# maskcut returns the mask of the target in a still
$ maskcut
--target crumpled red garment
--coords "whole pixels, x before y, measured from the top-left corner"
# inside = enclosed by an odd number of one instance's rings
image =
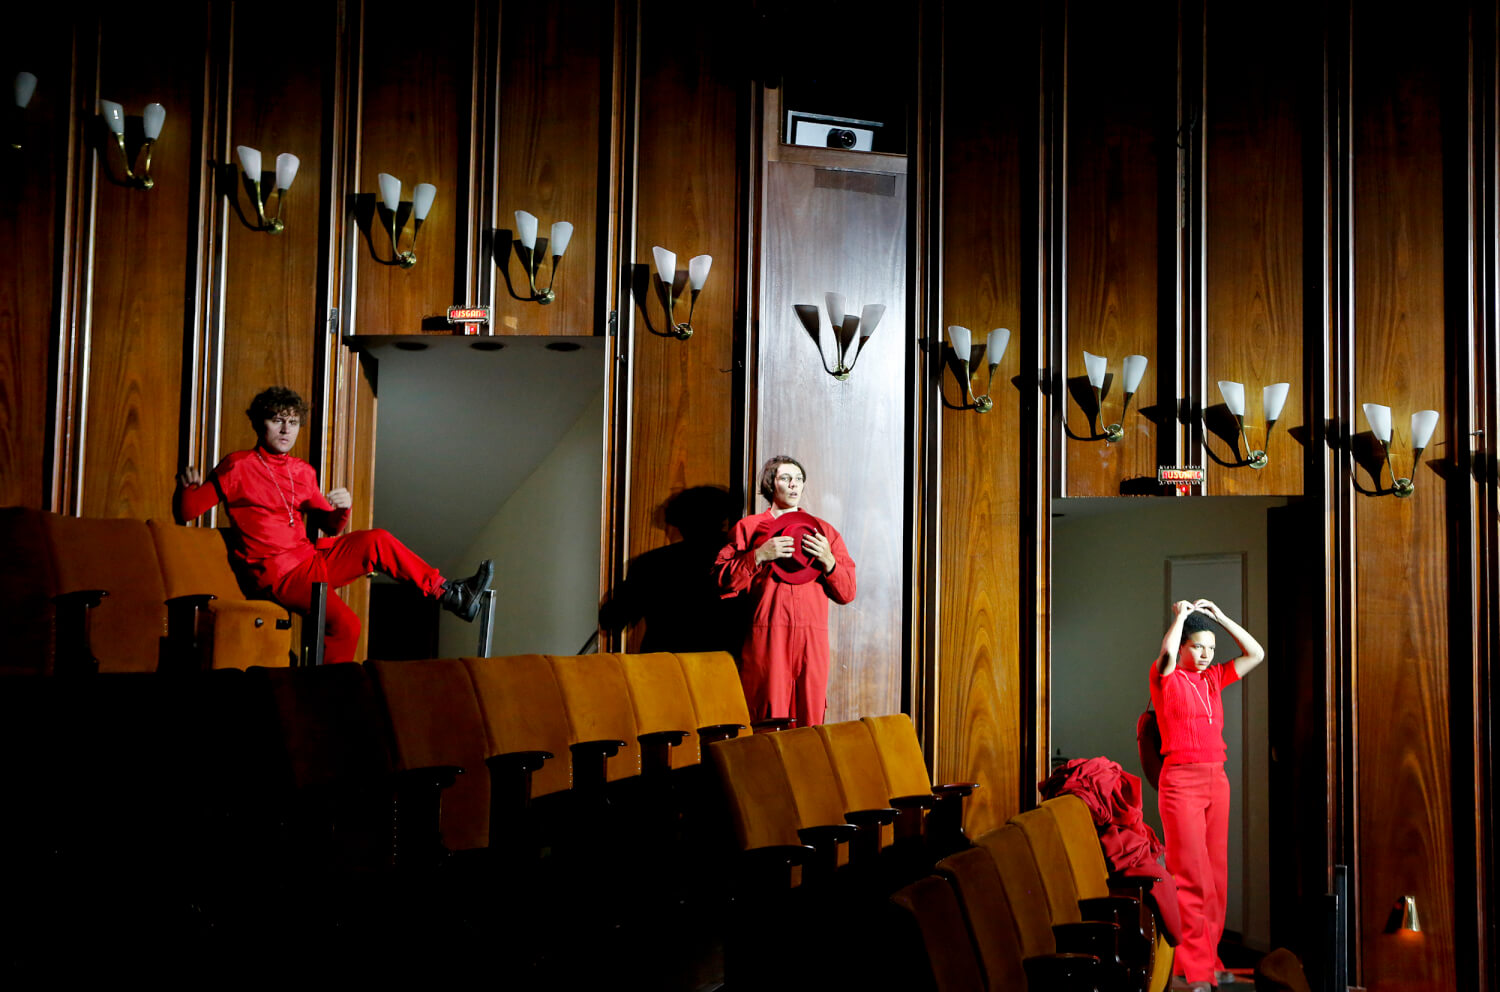
[[[1157,904],[1160,917],[1170,939],[1175,945],[1180,925],[1175,886],[1170,874],[1157,860],[1166,847],[1143,817],[1140,777],[1124,770],[1117,762],[1102,756],[1068,761],[1037,786],[1041,795],[1048,799],[1064,794],[1076,795],[1087,806],[1099,834],[1100,843],[1111,871],[1121,874],[1147,876],[1158,879],[1150,894]]]

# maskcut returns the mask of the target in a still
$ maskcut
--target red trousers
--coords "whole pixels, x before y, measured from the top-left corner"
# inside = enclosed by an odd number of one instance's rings
[[[799,728],[821,724],[825,715],[829,670],[828,632],[826,628],[797,624],[793,625],[753,626],[742,650],[741,679],[752,721],[792,716]]]
[[[1215,982],[1215,970],[1222,967],[1216,952],[1224,927],[1227,898],[1227,843],[1230,791],[1222,763],[1191,763],[1164,766],[1160,775],[1158,799],[1166,848],[1167,865],[1175,879],[1181,919],[1181,939],[1177,948],[1174,970],[1191,982]]]
[[[305,614],[310,607],[313,583],[324,582],[336,589],[375,571],[414,583],[429,596],[440,596],[444,581],[439,572],[410,550],[386,530],[372,529],[318,540],[315,555],[274,581],[270,590],[275,600],[289,609]],[[325,663],[353,661],[361,628],[357,615],[337,596],[329,596],[326,603],[325,626]]]

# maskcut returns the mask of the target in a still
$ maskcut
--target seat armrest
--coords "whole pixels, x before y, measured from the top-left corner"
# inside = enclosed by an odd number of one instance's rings
[[[1116,924],[1099,921],[1083,921],[1085,922],[1053,924],[1052,928],[1058,950],[1067,953],[1079,953],[1092,955],[1107,963],[1117,962],[1120,927]]]
[[[779,731],[789,729],[795,725],[795,719],[790,717],[784,718],[773,718],[752,722],[752,728],[754,732],[758,733]]]
[[[949,783],[932,786],[932,792],[941,799],[953,797],[960,798],[965,798],[981,787],[979,783],[967,782]]]
[[[690,732],[682,730],[664,730],[639,735],[637,739],[640,745],[642,769],[643,775],[654,776],[668,773],[671,768],[671,749],[681,745]]]
[[[722,740],[730,739],[736,736],[740,730],[746,729],[744,724],[727,723],[698,728],[697,732],[700,738],[700,747]]]
[[[1047,989],[1059,992],[1094,992],[1104,979],[1103,965],[1097,956],[1077,953],[1057,953],[1034,956],[1024,959],[1022,965],[1030,987]]]
[[[808,880],[814,882],[820,882],[829,878],[836,872],[838,865],[838,846],[842,843],[852,843],[861,831],[851,823],[819,825],[801,828],[797,831],[799,839],[816,850],[816,857],[807,864]]]
[[[195,671],[203,667],[203,653],[199,633],[199,614],[216,598],[213,594],[199,593],[168,598],[165,603],[167,612],[167,638],[164,659],[169,670],[181,672]]]
[[[899,812],[893,808],[874,808],[863,810],[847,811],[845,815],[846,821],[860,828],[859,834],[851,843],[851,857],[858,863],[871,863],[880,855],[882,827],[895,822]]]
[[[764,896],[772,893],[789,891],[792,887],[792,868],[811,864],[817,857],[817,851],[810,845],[768,845],[742,851],[735,865],[739,873],[735,888],[753,896]]]
[[[448,852],[441,838],[441,797],[443,790],[452,786],[464,769],[458,766],[431,766],[398,771],[392,774],[396,816],[393,858],[398,865],[411,866],[434,863],[447,856]]]
[[[936,803],[938,798],[929,793],[905,796],[893,797],[890,800],[891,807],[898,811],[931,809]]]
[[[627,745],[624,740],[601,739],[574,743],[569,746],[573,765],[573,790],[591,801],[606,802],[604,792],[607,781],[607,761]]]
[[[490,775],[491,817],[492,831],[497,817],[504,811],[514,812],[524,808],[530,803],[531,795],[532,773],[542,767],[546,761],[554,757],[551,751],[540,750],[525,750],[494,755],[486,759],[485,763]]]
[[[1154,888],[1157,878],[1147,875],[1111,873],[1108,877],[1106,883],[1112,894],[1121,895],[1133,895],[1139,898]]]
[[[54,669],[57,674],[92,674],[98,671],[98,662],[92,652],[90,630],[90,610],[98,606],[109,594],[107,590],[79,590],[51,597],[55,608],[56,635]]]

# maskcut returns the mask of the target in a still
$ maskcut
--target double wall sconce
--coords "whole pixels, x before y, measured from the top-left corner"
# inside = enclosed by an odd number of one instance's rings
[[[102,99],[99,102],[100,112],[114,137],[124,164],[126,181],[142,189],[151,189],[155,184],[149,173],[153,147],[160,135],[165,117],[165,108],[159,103],[147,104],[142,113],[144,163],[139,175],[133,169],[133,162],[127,150],[125,134],[125,118],[122,104]]]
[[[1235,418],[1241,438],[1245,446],[1247,465],[1258,470],[1263,468],[1270,462],[1265,449],[1252,449],[1245,433],[1244,420],[1246,410],[1244,384],[1235,381],[1219,380],[1217,384],[1228,410]],[[1266,442],[1268,446],[1271,432],[1283,409],[1290,387],[1290,383],[1282,382],[1265,386],[1262,392]]]
[[[688,263],[688,285],[690,293],[690,307],[687,321],[675,323],[675,304],[678,298],[674,294],[676,283],[676,254],[659,246],[654,246],[652,250],[657,273],[660,283],[671,334],[682,341],[693,335],[692,319],[698,297],[706,281],[713,261],[712,256],[705,254],[694,256]]]
[[[1124,439],[1123,419],[1130,401],[1139,385],[1148,364],[1148,359],[1141,355],[1129,355],[1123,359],[1123,380],[1124,398],[1121,411],[1121,421],[1105,426],[1103,438],[1108,443],[1118,443]],[[1097,411],[1102,415],[1102,396],[1108,359],[1085,351],[1083,355],[1087,378],[1092,389]]]
[[[537,240],[539,223],[537,217],[524,210],[516,210],[515,214],[516,228],[515,235],[518,251],[527,273],[530,292],[529,300],[545,305],[552,303],[556,297],[553,287],[558,266],[573,234],[573,224],[565,221],[553,222],[547,245],[551,255],[551,271],[547,287],[539,293],[536,283],[536,277],[539,267]]]
[[[19,121],[21,114],[29,104],[36,88],[37,78],[34,74],[28,71],[22,71],[17,73],[14,79],[14,103],[17,122],[8,143],[12,149],[18,149],[22,147],[20,138],[21,132]]]
[[[281,213],[285,195],[296,175],[300,164],[299,157],[289,153],[282,153],[277,156],[276,161],[274,194],[277,199],[276,215],[268,222],[261,193],[262,159],[260,151],[241,145],[236,147],[237,155],[247,181],[253,186],[258,224],[257,230],[279,233],[284,229]]]
[[[972,347],[972,334],[968,328],[958,325],[949,325],[947,332],[950,346],[954,354],[954,358],[962,372],[962,384],[967,401],[975,411],[982,414],[991,411],[994,402],[989,394],[992,390],[994,373],[1007,347],[1011,331],[1006,328],[997,328],[989,332],[985,344],[976,349]],[[988,377],[985,394],[975,397],[972,388],[972,382],[979,360],[988,354]]]
[[[412,232],[409,249],[403,251],[399,247],[400,232],[405,228],[404,221],[398,224],[402,187],[401,180],[389,174],[381,173],[377,176],[381,203],[387,216],[393,254],[393,260],[383,263],[408,268],[416,264],[415,244],[422,224],[429,212],[435,198],[436,187],[429,183],[419,183],[414,186],[411,204]]]
[[[822,343],[820,318],[817,306],[805,304],[794,305],[795,312],[817,347],[825,371],[839,381],[847,380],[859,358],[866,350],[868,341],[883,317],[886,307],[882,304],[866,304],[858,315],[846,313],[844,294],[830,292],[825,294],[825,304],[837,347],[837,359],[833,367],[829,366]]]
[[[1390,458],[1390,444],[1392,437],[1392,412],[1389,406],[1367,403],[1362,405],[1365,418],[1375,436],[1381,443],[1387,468],[1392,476],[1392,493],[1399,498],[1410,497],[1414,491],[1413,478],[1397,477]],[[1439,418],[1439,413],[1434,410],[1425,410],[1412,413],[1410,424],[1411,443],[1413,450],[1413,476],[1422,453],[1430,440]]]

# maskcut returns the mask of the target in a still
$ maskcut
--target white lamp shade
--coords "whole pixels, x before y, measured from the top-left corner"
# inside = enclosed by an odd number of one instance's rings
[[[676,254],[659,246],[654,246],[652,250],[657,273],[663,284],[670,289],[673,285],[675,279],[676,265]]]
[[[380,173],[377,177],[381,198],[386,208],[393,213],[398,210],[400,202],[402,186],[401,181],[390,174]]]
[[[538,221],[535,216],[524,210],[515,210],[516,236],[522,246],[529,250],[535,250],[538,231]]]
[[[1008,328],[995,328],[988,334],[986,346],[988,364],[992,367],[999,364],[1007,348],[1011,333]]]
[[[261,176],[262,158],[260,150],[239,144],[236,148],[237,157],[245,174],[254,182],[259,183]]]
[[[282,153],[277,156],[276,163],[276,174],[275,185],[277,189],[287,190],[292,184],[300,166],[300,159],[296,155],[289,153]]]
[[[1363,404],[1363,410],[1366,420],[1375,436],[1384,443],[1390,443],[1392,427],[1391,409],[1387,406],[1369,403]]]
[[[1231,414],[1241,418],[1245,416],[1245,398],[1244,385],[1238,382],[1225,380],[1221,380],[1216,383],[1226,406]]]
[[[832,326],[836,329],[842,327],[846,303],[844,295],[840,293],[828,292],[825,296],[825,306]]]
[[[1285,382],[1271,384],[1263,388],[1263,412],[1266,422],[1270,423],[1279,419],[1289,392],[1290,384]]]
[[[1102,389],[1108,359],[1102,356],[1097,356],[1085,351],[1083,356],[1087,378],[1091,386],[1096,389]]]
[[[1148,364],[1148,359],[1141,355],[1131,355],[1125,357],[1123,364],[1123,384],[1124,392],[1128,394],[1134,393],[1138,387]]]
[[[124,134],[124,116],[122,106],[117,102],[100,99],[99,103],[100,113],[104,118],[109,128],[114,134],[119,135]]]
[[[1424,450],[1432,436],[1439,418],[1439,411],[1431,410],[1416,411],[1411,416],[1411,443],[1414,450]]]
[[[26,71],[17,72],[14,82],[14,89],[15,105],[19,108],[26,108],[36,89],[37,78],[33,73]]]
[[[860,319],[860,331],[862,338],[871,336],[882,319],[886,309],[884,304],[867,304],[862,309]]]
[[[713,260],[711,255],[701,254],[690,259],[688,270],[690,287],[692,291],[696,292],[702,289],[710,272]]]
[[[947,332],[949,343],[959,360],[964,363],[968,362],[970,357],[972,337],[970,329],[960,325],[948,325]]]
[[[572,222],[560,221],[552,224],[549,242],[551,255],[558,258],[563,255],[570,242],[574,228]]]
[[[412,217],[417,221],[425,220],[433,204],[436,193],[436,186],[427,182],[414,185],[412,203]]]
[[[144,138],[149,141],[157,140],[161,132],[166,114],[164,106],[159,103],[150,103],[143,109],[143,130]]]

